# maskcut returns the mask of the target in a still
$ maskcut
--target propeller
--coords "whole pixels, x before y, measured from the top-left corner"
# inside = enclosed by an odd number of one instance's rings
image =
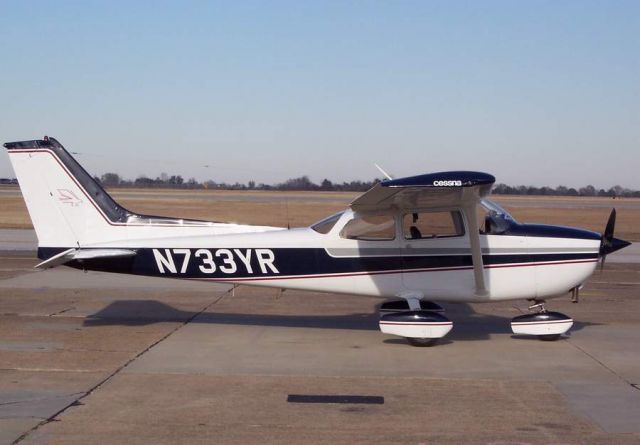
[[[631,243],[614,237],[615,224],[616,220],[616,211],[614,207],[611,212],[606,226],[601,238],[601,242],[599,251],[599,255],[601,258],[601,271],[603,270],[606,258],[607,255],[630,245]]]

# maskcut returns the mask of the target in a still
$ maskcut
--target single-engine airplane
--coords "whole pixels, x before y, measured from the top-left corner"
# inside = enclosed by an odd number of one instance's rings
[[[567,315],[546,310],[545,301],[571,292],[576,302],[579,290],[605,256],[631,244],[614,237],[615,208],[602,234],[569,227],[518,223],[508,212],[487,198],[496,179],[490,174],[466,171],[442,172],[382,181],[350,203],[350,207],[309,227],[289,229],[181,219],[137,214],[120,206],[54,138],[5,143],[38,238],[39,269],[63,265],[88,270],[260,286],[395,298],[381,305],[379,325],[382,332],[407,338],[412,345],[430,345],[450,331],[453,323],[445,317],[443,307],[432,301],[476,303],[524,299],[532,301],[531,313],[513,318],[511,326],[514,333],[538,336],[545,340],[555,340],[570,329],[574,321]]]

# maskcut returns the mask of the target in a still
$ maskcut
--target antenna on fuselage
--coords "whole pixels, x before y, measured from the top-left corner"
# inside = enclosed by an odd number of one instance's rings
[[[374,165],[388,180],[392,180],[394,178],[390,175],[377,164],[375,162]]]

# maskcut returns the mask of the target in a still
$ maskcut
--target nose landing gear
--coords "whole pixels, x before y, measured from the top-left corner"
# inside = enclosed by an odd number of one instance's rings
[[[566,315],[558,312],[547,311],[544,300],[533,299],[534,304],[529,307],[529,310],[537,312],[516,317],[511,320],[511,327],[514,334],[533,335],[544,341],[553,341],[557,340],[571,328],[573,324],[573,319]]]

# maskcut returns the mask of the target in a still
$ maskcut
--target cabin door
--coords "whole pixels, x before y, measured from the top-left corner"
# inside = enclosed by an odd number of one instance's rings
[[[467,236],[462,211],[455,209],[448,209],[407,213],[400,216],[400,240],[403,262],[403,286],[406,291],[417,291],[423,293],[427,299],[437,300],[442,297],[451,300],[468,298],[475,288],[469,237]]]

